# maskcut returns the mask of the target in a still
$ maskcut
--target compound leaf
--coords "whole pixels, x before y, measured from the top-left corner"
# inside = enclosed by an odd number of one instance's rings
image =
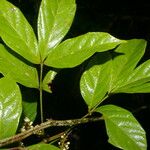
[[[146,93],[150,92],[150,60],[147,61],[137,67],[136,66],[139,61],[143,55],[145,51],[146,43],[146,41],[137,39],[134,39],[120,45],[113,51],[111,52],[100,53],[98,57],[100,58],[98,58],[94,57],[89,64],[93,63],[92,64],[93,66],[86,68],[86,69],[81,78],[80,86],[82,95],[89,108],[90,109],[99,103],[103,101],[104,96],[108,96],[109,93]],[[95,65],[93,64],[95,61]]]

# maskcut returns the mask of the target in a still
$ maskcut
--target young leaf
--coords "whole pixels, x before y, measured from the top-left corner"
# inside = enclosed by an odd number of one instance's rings
[[[105,121],[107,133],[109,138],[109,142],[113,145],[119,148],[126,150],[146,150],[147,148],[147,146],[145,132],[141,126],[138,122],[130,112],[122,108],[112,105],[105,105],[105,106],[98,107],[96,111],[102,113],[103,117]]]
[[[36,68],[30,66],[25,63],[17,58],[7,51],[7,50],[1,43],[0,46],[0,74],[1,72],[4,76],[5,75],[9,74],[15,81],[24,85],[25,86],[29,87],[38,88],[38,76]]]
[[[43,90],[48,91],[46,92],[52,93],[51,87],[52,81],[55,77],[57,73],[56,71],[50,70],[46,75],[43,80],[43,87],[42,85],[43,89]]]
[[[51,50],[54,47],[59,44],[62,39],[66,34],[70,28],[72,22],[74,17],[76,8],[75,1],[76,0],[42,0],[42,1],[39,12],[38,21],[38,31],[39,47],[42,58],[44,60],[45,58]]]
[[[40,58],[37,46],[37,41],[34,33],[32,28],[27,21],[20,10],[16,7],[10,3],[5,0],[0,0],[0,36],[7,45],[13,50],[20,55],[25,58],[29,61],[36,64],[40,63]]]
[[[59,148],[49,144],[45,144],[41,143],[42,144],[36,144],[28,147],[28,150],[61,150]]]
[[[6,138],[10,136],[14,135],[17,129],[18,125],[22,110],[21,98],[21,94],[18,86],[15,82],[8,77],[4,77],[0,79],[0,139]]]
[[[145,40],[133,39],[134,40],[129,40],[128,42],[121,44],[115,51],[115,55],[117,56],[113,56],[113,52],[112,55],[113,59],[112,60],[112,80],[110,85],[111,85],[110,89],[116,88],[119,87],[126,82],[126,80],[130,75],[133,71],[139,61],[143,55],[145,51],[146,43],[146,41]]]
[[[103,52],[105,53],[100,53],[93,57],[90,61],[87,67],[85,72],[83,74],[81,78],[80,85],[81,93],[83,97],[89,108],[90,109],[96,105],[97,104],[101,102],[106,94],[109,88],[110,76],[111,65],[109,64],[112,63],[108,60],[111,60],[111,57],[109,53],[107,52]]]
[[[117,39],[109,34],[108,33],[98,32],[94,32],[92,33],[88,33],[84,35],[76,37],[76,38],[69,39],[63,42],[55,48],[51,50],[45,62],[46,65],[58,68],[70,68],[76,66],[80,64],[85,60],[91,56],[96,52],[101,52],[106,51],[115,47],[124,41]]]

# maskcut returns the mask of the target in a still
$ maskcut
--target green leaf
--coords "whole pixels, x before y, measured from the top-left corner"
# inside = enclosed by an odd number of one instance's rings
[[[117,93],[121,92],[130,93],[143,93],[150,92],[150,60],[149,60],[145,62],[141,65],[139,67],[135,68],[139,60],[140,60],[144,53],[146,45],[146,41],[134,39],[122,44],[115,49],[117,50],[110,52],[100,53],[99,56],[97,55],[91,59],[88,66],[83,74],[81,78],[80,86],[82,95],[89,108],[90,109],[94,107],[96,105],[102,102],[106,96],[110,93]]]
[[[16,57],[11,54],[1,43],[0,45],[0,74],[1,72],[4,76],[8,74],[17,82],[23,84],[25,86],[29,87],[38,88],[38,74],[36,68],[30,66],[24,62],[20,60]]]
[[[117,39],[109,34],[108,33],[98,32],[94,32],[92,33],[88,33],[84,35],[76,37],[76,38],[69,39],[63,42],[55,48],[49,53],[48,57],[45,62],[46,65],[58,68],[68,68],[76,66],[80,64],[85,60],[91,56],[96,52],[101,52],[106,51],[110,49],[115,48],[116,46],[124,41]]]
[[[22,110],[21,97],[20,89],[19,88],[17,84],[12,80],[8,77],[4,77],[0,79],[0,139],[6,138],[15,134],[17,129],[18,125]]]
[[[62,39],[66,34],[70,28],[72,22],[74,17],[76,8],[75,1],[76,0],[42,0],[42,1],[39,12],[38,21],[38,31],[39,47],[42,58],[44,60],[45,58],[51,50],[53,48],[57,45],[59,44]]]
[[[89,108],[90,109],[102,101],[105,96],[106,95],[109,88],[110,76],[111,64],[110,66],[111,61],[108,61],[112,59],[111,58],[110,54],[107,52],[102,52],[104,53],[100,53],[95,56],[90,60],[85,72],[83,74],[81,78],[80,85],[81,93],[83,97]]]
[[[38,92],[36,89],[24,88],[23,87],[22,94],[22,98],[23,102],[22,100],[23,104],[22,102],[23,108],[23,116],[28,118],[32,121],[34,121],[36,117],[37,113],[37,105],[39,93]]]
[[[117,89],[115,89],[115,92],[133,93],[149,93],[150,91],[150,60],[149,60],[145,62],[138,67],[133,71],[134,72],[130,74],[126,80],[123,81],[125,82],[119,85],[121,86]]]
[[[59,148],[49,144],[44,144],[40,143],[42,144],[36,144],[28,147],[28,150],[61,150]]]
[[[32,28],[27,21],[20,10],[16,7],[10,3],[5,0],[0,0],[0,36],[7,45],[17,53],[21,55],[21,56],[25,58],[29,61],[36,64],[40,63],[40,57],[37,46],[37,41],[34,33]]]
[[[98,107],[96,111],[102,113],[103,117],[105,121],[107,132],[109,138],[109,142],[113,145],[119,148],[126,150],[146,150],[147,148],[146,138],[144,129],[141,126],[138,122],[130,112],[122,108],[112,105],[105,105],[105,106]]]
[[[115,56],[114,57],[112,53],[113,60],[112,58],[112,71],[111,76],[112,74],[112,80],[110,86],[111,86],[110,89],[118,89],[121,85],[126,83],[127,80],[132,73],[134,69],[143,55],[145,51],[146,43],[146,41],[144,40],[136,39],[132,39],[134,40],[130,40],[126,43],[121,44],[115,51]]]
[[[32,121],[34,121],[36,117],[37,113],[37,102],[33,101],[34,102],[30,101],[32,102],[28,101],[23,101],[23,112],[24,116],[28,118]]]
[[[43,80],[43,87],[42,85],[43,89],[43,90],[48,91],[46,92],[52,93],[51,86],[50,85],[54,79],[57,74],[57,72],[52,70],[50,70],[46,75]]]

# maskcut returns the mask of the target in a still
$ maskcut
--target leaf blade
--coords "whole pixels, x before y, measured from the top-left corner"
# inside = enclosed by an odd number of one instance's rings
[[[150,88],[149,90],[150,84],[149,85],[150,79],[150,60],[148,60],[138,66],[136,66],[138,62],[144,54],[146,46],[146,40],[134,39],[133,40],[129,40],[127,43],[120,45],[118,49],[115,51],[120,52],[124,52],[125,50],[125,55],[118,58],[112,60],[112,77],[114,81],[111,84],[111,89],[110,89],[112,93],[145,93],[150,92]],[[121,62],[125,63],[123,64],[123,66]],[[126,62],[125,60],[126,58]],[[119,66],[120,64],[120,68]],[[119,73],[118,71],[119,69]]]
[[[24,88],[22,91],[22,106],[23,108],[22,115],[25,119],[25,117],[29,118],[33,123],[35,119],[37,114],[38,97],[39,95],[38,91],[35,89],[28,88]]]
[[[34,33],[32,28],[27,21],[20,10],[16,7],[10,3],[5,0],[1,0],[0,3],[0,35],[4,42],[13,50],[20,55],[33,63],[37,64],[40,62],[40,58],[39,53],[37,47],[37,41]]]
[[[118,53],[119,55],[115,57],[112,56],[112,80],[113,78],[111,85],[111,89],[119,87],[120,85],[124,83],[130,74],[132,74],[132,73],[136,66],[139,61],[143,55],[145,51],[146,44],[146,40],[134,39],[132,40],[128,40],[127,43],[124,43],[119,46],[115,51],[115,53]]]
[[[39,47],[43,61],[51,49],[60,43],[60,42],[66,34],[70,28],[71,25],[74,17],[76,8],[75,1],[76,0],[57,0],[59,1],[54,0],[48,1],[50,0],[42,0],[42,1],[39,12],[38,21],[38,31]]]
[[[146,150],[147,146],[146,139],[145,131],[144,130],[138,122],[130,112],[120,107],[113,105],[106,105],[104,106],[98,107],[96,111],[102,114],[104,118],[106,126],[108,137],[109,135],[109,142],[113,145],[119,148],[124,149],[144,150]]]
[[[57,147],[49,144],[44,144],[40,143],[42,144],[36,144],[28,147],[28,150],[48,150],[46,149],[51,150],[61,150]]]
[[[0,139],[1,139],[14,135],[17,129],[22,110],[21,97],[20,91],[18,85],[12,80],[8,77],[4,77],[0,79]]]
[[[43,90],[45,90],[47,92],[52,93],[52,91],[51,86],[52,82],[57,74],[57,71],[51,70],[49,71],[48,72],[45,76],[43,80],[43,85],[42,83]]]
[[[102,102],[104,97],[106,95],[109,88],[110,76],[109,77],[110,71],[110,63],[111,57],[108,52],[104,52],[99,54],[98,54],[95,56],[90,60],[85,72],[83,74],[81,77],[80,84],[81,95],[82,95],[84,99],[87,104],[89,109],[93,108],[96,105]]]
[[[150,60],[148,60],[136,68],[124,82],[124,84],[120,85],[120,87],[114,91],[114,92],[135,93],[149,93],[150,91],[150,87],[149,89],[150,85]]]
[[[20,60],[16,57],[11,54],[1,43],[0,45],[0,53],[1,51],[0,60],[0,74],[1,72],[4,76],[8,74],[17,82],[23,84],[25,86],[34,88],[38,88],[38,74],[36,68],[32,67]]]
[[[48,56],[45,62],[44,61],[45,65],[46,65],[58,68],[69,68],[74,67],[80,64],[85,60],[91,56],[96,52],[101,52],[106,51],[110,49],[114,48],[121,43],[124,42],[124,41],[117,39],[109,34],[108,33],[98,32],[92,32],[70,39],[69,39],[63,42],[51,51]]]

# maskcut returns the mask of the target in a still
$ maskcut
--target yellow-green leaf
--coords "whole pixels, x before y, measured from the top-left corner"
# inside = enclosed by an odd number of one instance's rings
[[[40,63],[40,56],[38,51],[37,42],[35,35],[32,28],[26,19],[23,15],[21,11],[16,7],[7,1],[5,0],[0,0],[0,36],[3,40],[10,48],[23,57],[29,61],[36,64]]]
[[[63,42],[55,48],[51,50],[45,62],[46,65],[58,68],[70,68],[76,66],[80,64],[91,56],[96,52],[100,52],[107,51],[113,48],[114,48],[121,43],[123,42],[125,42],[114,37],[107,33],[99,32],[92,32],[70,39],[69,39]]]
[[[116,53],[120,53],[121,54],[112,59],[112,68],[111,66],[112,73],[111,71],[112,80],[110,84],[110,88],[112,91],[110,92],[117,93],[146,93],[150,92],[150,60],[145,61],[144,63],[138,66],[136,66],[143,55],[145,51],[146,46],[146,42],[145,40],[133,39],[135,40],[130,40],[126,43],[120,45],[115,51]]]
[[[106,105],[104,106],[98,107],[96,111],[102,114],[105,121],[107,133],[109,138],[109,143],[119,148],[126,150],[147,150],[147,145],[145,132],[144,130],[139,123],[130,112],[122,108],[112,105]]]
[[[49,52],[50,53],[52,48],[59,44],[66,34],[70,28],[75,14],[76,7],[75,0],[42,0],[39,12],[38,21],[38,34],[39,44],[39,48],[41,55],[43,61]]]
[[[146,42],[144,40],[134,39],[132,40],[130,40],[125,43],[121,44],[115,51],[115,53],[112,53],[112,80],[113,78],[111,85],[115,87],[117,84],[117,82],[122,82],[122,79],[126,78],[126,76],[130,75],[133,70],[136,66],[138,62],[141,58],[143,55],[145,51]]]
[[[25,86],[34,88],[38,88],[38,74],[36,68],[33,67],[16,57],[11,54],[1,43],[0,46],[0,74],[1,72],[4,76],[8,74],[17,82]]]
[[[84,99],[87,104],[89,109],[90,109],[102,101],[106,94],[109,88],[110,78],[110,69],[111,71],[110,64],[112,62],[108,61],[111,60],[111,56],[108,52],[104,52],[96,55],[89,61],[88,66],[84,69],[86,69],[81,78],[80,85],[80,87],[81,93]]]
[[[49,72],[48,70],[48,72],[45,76],[43,80],[43,87],[42,85],[43,89],[43,90],[48,91],[46,92],[52,93],[51,86],[52,82],[57,74],[57,71],[50,70]]]
[[[36,144],[28,147],[28,150],[61,150],[57,147],[49,144],[44,144],[40,143],[42,144]]]
[[[4,77],[0,79],[0,139],[6,138],[15,134],[19,123],[19,121],[21,114],[22,110],[21,95],[20,90],[17,84],[12,80],[8,77]]]

